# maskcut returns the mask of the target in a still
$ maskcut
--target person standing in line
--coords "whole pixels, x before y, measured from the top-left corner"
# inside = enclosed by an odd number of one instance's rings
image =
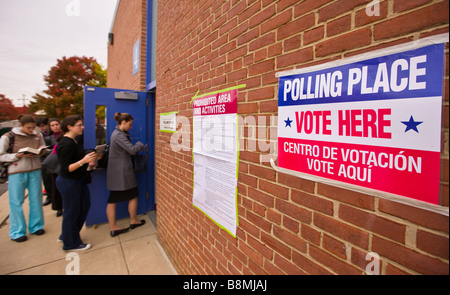
[[[9,235],[12,241],[23,242],[27,240],[26,232],[27,228],[23,210],[23,205],[25,197],[25,190],[28,189],[29,207],[30,205],[28,228],[29,232],[34,235],[41,235],[45,233],[44,227],[44,220],[42,204],[41,163],[40,158],[45,151],[45,149],[38,155],[33,154],[17,153],[22,148],[28,147],[37,149],[44,146],[44,140],[41,133],[35,131],[36,125],[36,121],[32,115],[24,115],[19,118],[20,127],[12,130],[14,138],[12,150],[8,151],[10,148],[10,142],[12,134],[6,134],[1,137],[0,142],[0,162],[12,162],[8,167],[8,185],[10,212],[9,218],[10,222],[10,226]]]
[[[46,188],[47,192],[47,196],[50,198],[52,206],[52,210],[57,211],[56,216],[58,217],[62,216],[62,198],[56,186],[56,179],[58,174],[45,168],[43,168],[46,172],[49,177],[49,183],[50,185]],[[56,151],[57,140],[62,133],[60,120],[55,118],[49,119],[50,133],[48,136],[44,137],[45,142],[48,147],[52,152],[46,157],[51,157],[56,161],[51,161],[56,164],[57,160]],[[46,162],[45,160],[42,165],[45,166]]]
[[[45,167],[42,167],[41,174],[44,187],[43,195],[47,196],[44,202],[43,201],[43,206],[47,206],[51,203],[51,199],[49,195],[48,196],[48,191],[51,186],[51,180],[49,175],[47,175]],[[49,119],[46,117],[41,117],[36,119],[36,124],[38,128],[39,126],[40,131],[43,136],[45,141],[47,136],[51,134],[51,132],[49,126]],[[41,158],[41,162],[47,157],[49,153],[45,153]]]
[[[129,230],[145,224],[145,220],[138,221],[136,217],[138,204],[138,195],[139,195],[132,157],[144,148],[144,144],[140,142],[133,145],[128,132],[132,127],[134,118],[130,114],[124,113],[115,113],[114,118],[118,124],[113,132],[111,136],[107,172],[107,187],[110,191],[110,194],[106,210],[107,216],[110,226],[110,235],[114,237]],[[119,228],[116,222],[116,204],[124,201],[128,201],[128,209],[130,216],[130,228]]]
[[[63,242],[63,250],[80,251],[89,249],[92,245],[83,243],[80,237],[80,232],[85,222],[90,206],[90,195],[87,183],[88,172],[86,171],[88,163],[96,160],[96,153],[92,152],[86,155],[82,145],[77,142],[76,137],[83,135],[84,126],[81,116],[72,115],[67,117],[62,121],[61,126],[64,135],[60,137],[57,146],[56,151],[61,168],[58,176],[56,179],[56,185],[62,196],[63,204],[63,210],[62,233],[58,240]]]

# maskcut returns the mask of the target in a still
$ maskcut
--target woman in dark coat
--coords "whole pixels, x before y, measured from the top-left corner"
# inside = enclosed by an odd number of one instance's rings
[[[129,228],[119,228],[116,222],[116,203],[124,201],[129,201],[128,208],[130,216],[130,228],[132,229],[144,224],[145,220],[137,221],[136,215],[138,204],[138,198],[139,193],[137,187],[137,183],[132,160],[132,157],[144,148],[144,144],[138,141],[134,146],[131,142],[128,131],[132,128],[133,118],[130,114],[124,113],[116,113],[114,117],[118,124],[111,136],[108,162],[107,177],[107,188],[111,191],[108,201],[106,212],[110,227],[112,237],[116,236],[129,230]]]

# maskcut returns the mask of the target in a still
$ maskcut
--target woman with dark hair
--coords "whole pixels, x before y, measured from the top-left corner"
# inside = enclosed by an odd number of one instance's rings
[[[56,118],[52,118],[48,120],[50,128],[50,132],[49,135],[44,137],[46,144],[51,151],[51,152],[43,162],[42,161],[43,169],[48,177],[48,186],[46,186],[47,195],[52,205],[53,210],[57,211],[56,215],[57,217],[62,216],[62,198],[56,186],[56,179],[58,175],[57,169],[57,157],[56,152],[57,140],[61,135],[62,133],[60,120]],[[52,164],[56,167],[46,166]]]
[[[92,152],[86,155],[81,144],[75,139],[83,134],[84,126],[81,116],[72,115],[65,118],[61,124],[61,128],[64,134],[59,140],[56,150],[59,162],[61,167],[59,175],[56,179],[56,184],[58,189],[62,196],[63,204],[63,210],[62,233],[58,241],[63,241],[63,250],[80,251],[89,249],[92,245],[83,243],[80,237],[80,232],[86,219],[90,206],[90,195],[87,184],[87,164],[96,159],[96,153]]]
[[[42,202],[41,165],[40,157],[45,153],[45,148],[39,155],[33,154],[19,153],[18,151],[22,148],[28,147],[36,149],[44,146],[44,140],[41,133],[35,131],[36,127],[36,121],[32,115],[24,115],[19,118],[21,127],[14,129],[1,137],[0,142],[0,162],[12,162],[8,167],[8,184],[10,211],[9,219],[10,221],[10,228],[9,235],[12,241],[23,242],[27,240],[26,232],[27,227],[23,211],[23,205],[25,197],[25,190],[28,189],[28,196],[30,208],[29,216],[28,229],[31,234],[37,235],[41,235],[45,232],[43,228],[44,222]],[[9,147],[12,141],[12,149]]]
[[[129,230],[129,228],[133,229],[144,224],[145,220],[138,221],[136,218],[138,203],[138,198],[139,193],[137,187],[137,182],[132,161],[132,157],[144,148],[144,143],[138,142],[133,146],[128,132],[132,127],[134,118],[129,114],[125,113],[116,113],[114,117],[118,124],[113,132],[111,136],[108,162],[107,177],[107,188],[111,191],[109,197],[106,211],[108,220],[110,225],[110,233],[112,237],[116,236]],[[128,209],[130,216],[130,227],[125,229],[119,228],[116,222],[116,203],[128,200]]]

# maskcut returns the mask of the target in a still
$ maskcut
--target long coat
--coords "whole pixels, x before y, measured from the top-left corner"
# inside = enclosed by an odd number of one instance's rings
[[[137,183],[132,160],[132,156],[137,154],[144,146],[144,144],[138,141],[134,146],[131,142],[130,137],[128,132],[121,131],[117,126],[111,135],[107,173],[107,188],[111,191],[122,191],[131,189],[137,187]]]

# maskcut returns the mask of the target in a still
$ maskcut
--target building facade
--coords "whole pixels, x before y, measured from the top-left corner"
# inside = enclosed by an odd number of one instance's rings
[[[448,62],[449,0],[408,1],[404,0],[335,0],[283,0],[277,1],[255,0],[192,1],[182,0],[130,0],[118,2],[108,48],[108,87],[155,92],[155,174],[158,238],[179,274],[366,274],[369,268],[380,274],[448,274],[449,270],[449,103]],[[389,49],[434,36],[444,36],[444,55],[440,159],[439,204],[431,205],[388,198],[382,194],[370,193],[280,172],[271,165],[270,158],[276,160],[279,72],[315,66],[352,57],[382,49]],[[193,116],[192,97],[244,84],[237,92],[237,114],[241,119],[239,129],[240,149],[236,200],[238,223],[235,238],[193,205],[194,176],[193,141]],[[160,132],[159,115],[177,111],[177,134]]]

